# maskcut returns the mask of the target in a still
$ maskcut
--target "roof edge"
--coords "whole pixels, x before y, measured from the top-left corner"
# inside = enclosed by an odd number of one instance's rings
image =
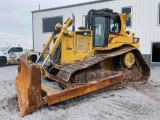
[[[52,8],[45,9],[39,10],[31,11],[31,13],[43,12],[44,11],[55,10],[64,8],[68,8],[72,7],[85,5],[97,3],[105,2],[110,1],[115,1],[113,0],[95,0],[97,1],[92,1],[88,2],[75,4],[63,6]]]

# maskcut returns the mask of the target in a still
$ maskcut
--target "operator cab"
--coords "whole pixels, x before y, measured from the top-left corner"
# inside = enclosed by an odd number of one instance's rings
[[[107,9],[94,10],[90,10],[87,15],[85,24],[86,28],[92,30],[93,32],[93,42],[94,40],[93,45],[95,47],[104,47],[108,46],[108,40],[109,34],[119,34],[120,32],[121,25],[120,18],[118,13],[113,13],[113,10],[109,9],[105,8]]]

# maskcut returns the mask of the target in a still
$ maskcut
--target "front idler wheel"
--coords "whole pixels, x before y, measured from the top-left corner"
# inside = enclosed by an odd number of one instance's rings
[[[129,52],[125,54],[124,54],[121,59],[122,65],[123,65],[129,69],[129,68],[133,68],[132,67],[135,63],[135,56],[133,52]]]

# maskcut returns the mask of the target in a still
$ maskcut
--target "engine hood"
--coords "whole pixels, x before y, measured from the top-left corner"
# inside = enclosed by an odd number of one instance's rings
[[[0,51],[0,56],[5,56],[4,52]]]

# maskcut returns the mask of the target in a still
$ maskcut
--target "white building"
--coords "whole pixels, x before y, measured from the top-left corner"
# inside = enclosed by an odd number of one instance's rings
[[[117,13],[126,12],[131,12],[132,14],[132,19],[127,24],[127,31],[131,31],[140,37],[140,46],[141,44],[140,50],[147,62],[152,66],[160,66],[160,0],[100,0],[96,1],[78,4],[59,7],[47,9],[40,10],[36,11],[32,11],[33,29],[33,46],[34,50],[41,51],[42,48],[46,41],[49,37],[51,33],[52,29],[52,25],[53,26],[58,22],[64,23],[65,21],[68,17],[72,18],[72,12],[75,16],[75,25],[76,29],[80,26],[82,26],[82,20],[83,22],[84,24],[84,21],[82,16],[87,14],[90,9],[97,9],[108,8],[113,9],[114,12],[119,12]]]

